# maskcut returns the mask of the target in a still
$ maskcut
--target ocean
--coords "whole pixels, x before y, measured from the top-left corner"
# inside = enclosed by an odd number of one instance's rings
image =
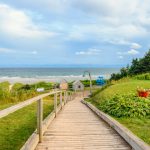
[[[84,71],[90,71],[92,78],[92,79],[96,79],[98,76],[102,76],[107,79],[111,77],[109,76],[113,73],[117,73],[119,70],[119,68],[0,68],[0,82],[7,81],[8,81],[11,83],[21,82],[22,83],[32,83],[40,81],[56,82],[60,82],[62,79],[66,79],[67,81],[80,80],[88,79],[88,75],[84,77],[83,76]]]

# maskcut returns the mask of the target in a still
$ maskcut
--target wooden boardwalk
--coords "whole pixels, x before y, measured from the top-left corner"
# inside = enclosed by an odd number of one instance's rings
[[[43,142],[38,144],[36,148],[36,150],[129,150],[131,149],[129,145],[110,127],[102,120],[97,117],[89,108],[80,102],[81,98],[77,97],[75,100],[68,102],[61,112],[60,112],[55,120],[50,124],[43,137]]]

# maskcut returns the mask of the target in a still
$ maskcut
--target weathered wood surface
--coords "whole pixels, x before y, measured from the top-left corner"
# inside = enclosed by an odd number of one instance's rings
[[[35,150],[129,150],[131,149],[129,145],[118,135],[116,131],[115,131],[102,120],[97,117],[90,109],[80,102],[81,98],[78,97],[74,100],[69,102],[58,115],[54,120],[48,127],[44,134],[43,138],[43,142],[38,144]]]
[[[117,121],[110,116],[101,111],[91,104],[90,103],[83,100],[82,99],[82,103],[84,103],[86,105],[95,113],[106,122],[114,129],[120,134],[118,135],[121,135],[131,147],[135,150],[150,150],[150,146],[143,141],[135,135],[128,129],[126,127],[122,125]]]

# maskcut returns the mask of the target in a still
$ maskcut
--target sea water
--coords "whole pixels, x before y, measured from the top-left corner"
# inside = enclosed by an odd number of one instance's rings
[[[108,79],[112,73],[115,73],[119,71],[119,68],[0,68],[0,82],[4,81],[8,81],[12,83],[18,82],[25,83],[31,83],[41,81],[59,82],[63,79],[65,79],[68,81],[81,80],[88,79],[88,73],[84,78],[83,75],[84,71],[88,71],[91,73],[92,79],[96,79],[99,76],[103,76],[103,77]]]

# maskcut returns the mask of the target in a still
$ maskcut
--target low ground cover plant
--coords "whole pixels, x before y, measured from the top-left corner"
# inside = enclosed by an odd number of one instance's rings
[[[111,98],[107,100],[103,101],[101,101],[98,107],[103,111],[115,117],[145,117],[150,115],[150,98],[146,98],[138,97],[136,94],[132,93],[131,94],[117,95],[117,94]]]

